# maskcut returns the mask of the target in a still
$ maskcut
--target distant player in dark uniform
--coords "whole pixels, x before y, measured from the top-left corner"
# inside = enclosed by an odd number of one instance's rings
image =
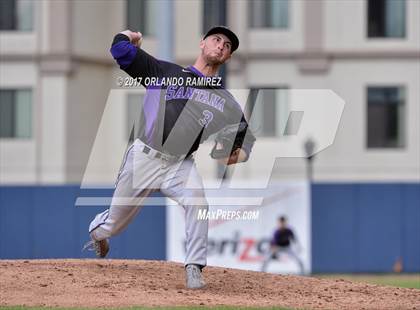
[[[182,205],[185,211],[186,252],[185,263],[187,288],[202,288],[205,284],[200,270],[207,265],[208,220],[198,219],[199,211],[208,210],[202,179],[197,170],[193,155],[201,143],[227,126],[242,122],[246,122],[240,105],[222,84],[212,86],[200,84],[203,79],[215,77],[221,65],[230,58],[239,45],[239,41],[236,35],[226,27],[218,26],[209,30],[199,44],[200,51],[194,65],[183,67],[176,64],[157,59],[141,48],[142,33],[126,30],[114,36],[110,53],[123,71],[147,88],[143,106],[139,131],[134,133],[134,143],[127,149],[118,178],[110,209],[96,215],[89,227],[91,241],[84,247],[94,249],[99,257],[105,257],[109,250],[108,239],[122,232],[139,212],[150,193],[156,190]],[[243,143],[242,146],[220,161],[228,165],[247,161],[254,143]],[[182,79],[185,83],[164,83],[170,78]],[[153,80],[159,83],[148,83]]]
[[[278,229],[274,233],[273,237],[270,244],[270,248],[264,260],[261,270],[264,272],[266,271],[269,263],[272,259],[277,259],[281,255],[285,254],[294,260],[295,260],[299,267],[301,274],[304,274],[304,268],[302,260],[298,256],[295,251],[292,247],[292,243],[297,243],[297,240],[293,232],[287,225],[287,220],[284,215],[278,218]]]

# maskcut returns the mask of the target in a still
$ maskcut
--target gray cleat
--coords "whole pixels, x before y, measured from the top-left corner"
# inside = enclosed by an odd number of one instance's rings
[[[187,288],[192,289],[198,289],[202,288],[206,285],[203,279],[201,271],[199,267],[199,266],[192,264],[188,264],[185,269],[186,273],[186,284]]]

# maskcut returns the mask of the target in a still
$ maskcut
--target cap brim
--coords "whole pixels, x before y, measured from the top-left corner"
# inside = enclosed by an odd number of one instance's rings
[[[239,40],[235,33],[233,32],[229,29],[225,27],[219,26],[215,27],[214,27],[209,30],[204,37],[204,39],[211,35],[216,34],[224,34],[231,42],[232,43],[231,52],[232,54],[239,46]]]

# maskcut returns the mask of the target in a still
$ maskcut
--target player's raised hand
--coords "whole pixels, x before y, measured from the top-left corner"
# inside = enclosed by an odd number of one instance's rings
[[[124,30],[126,31],[119,32],[129,37],[131,43],[136,46],[140,48],[142,43],[143,37],[142,39],[142,34],[139,32],[134,32],[130,30]]]
[[[135,32],[131,33],[133,34],[132,44],[133,44],[140,48],[143,40],[142,33],[140,32]]]

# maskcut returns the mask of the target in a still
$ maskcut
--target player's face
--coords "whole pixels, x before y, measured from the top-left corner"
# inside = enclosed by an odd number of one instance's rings
[[[232,44],[230,40],[226,36],[222,34],[214,34],[201,41],[200,46],[202,51],[202,55],[206,62],[210,64],[218,65],[222,64],[228,60],[231,56],[231,52]]]

